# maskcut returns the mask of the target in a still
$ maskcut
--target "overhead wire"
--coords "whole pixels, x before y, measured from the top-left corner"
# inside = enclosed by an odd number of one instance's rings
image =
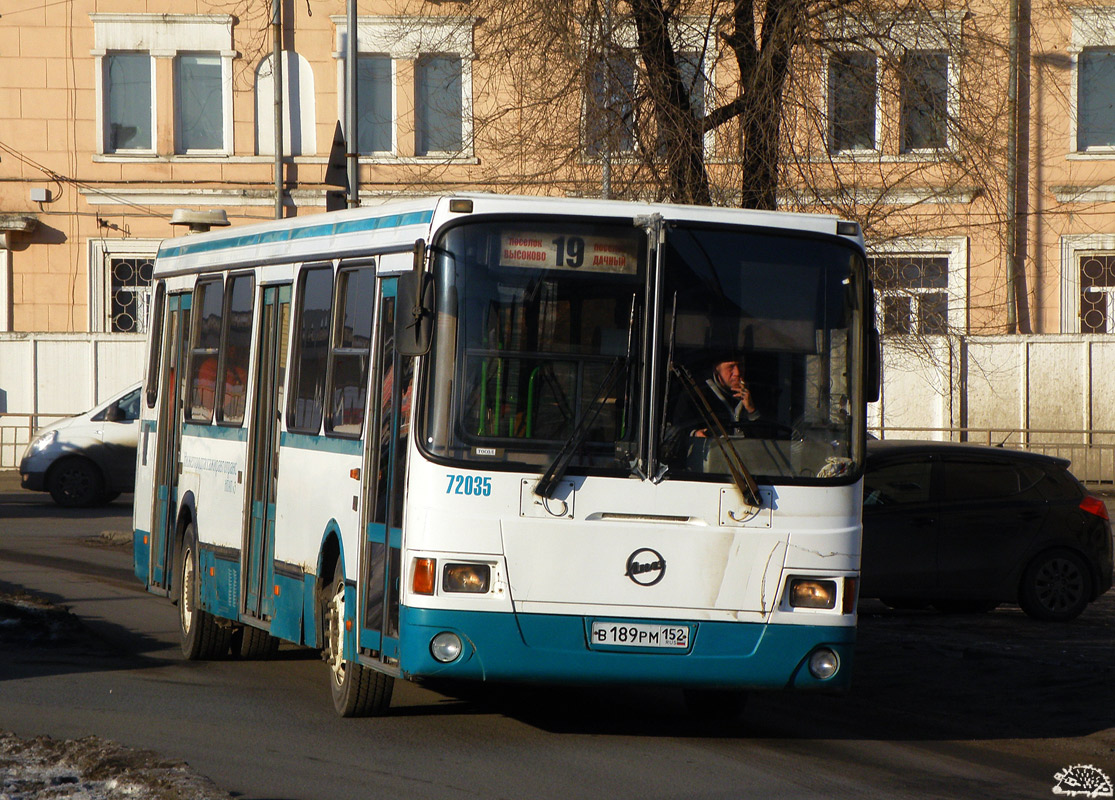
[[[158,211],[152,207],[140,204],[112,192],[78,179],[67,176],[35,160],[0,140],[0,150],[7,153],[28,166],[38,170],[57,183],[70,185],[96,195],[109,198],[122,205],[135,209],[153,217],[168,219],[170,214]]]

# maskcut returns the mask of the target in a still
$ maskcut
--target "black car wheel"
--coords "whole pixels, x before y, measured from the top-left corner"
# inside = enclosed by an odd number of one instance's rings
[[[1048,621],[1068,621],[1078,616],[1092,599],[1092,591],[1090,571],[1084,559],[1070,550],[1058,549],[1039,554],[1028,566],[1023,576],[1019,594],[1019,603],[1025,613],[1033,618]]]
[[[93,463],[83,458],[67,458],[55,465],[50,471],[46,482],[46,486],[54,501],[60,506],[69,508],[90,506],[98,502],[103,492],[103,482],[98,469]]]

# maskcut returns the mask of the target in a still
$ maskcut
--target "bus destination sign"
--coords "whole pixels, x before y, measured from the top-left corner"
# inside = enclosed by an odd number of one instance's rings
[[[637,243],[631,239],[618,237],[585,236],[523,231],[512,231],[502,233],[500,244],[500,266],[536,269],[554,269],[600,273],[636,274],[638,270]]]

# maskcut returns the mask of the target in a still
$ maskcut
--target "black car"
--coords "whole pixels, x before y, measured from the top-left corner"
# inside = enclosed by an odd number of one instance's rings
[[[886,440],[869,442],[864,488],[861,597],[878,598],[896,608],[931,604],[942,611],[987,611],[1004,602],[1018,603],[1027,614],[1037,619],[1062,621],[1072,619],[1112,586],[1112,530],[1105,502],[1088,492],[1068,470],[1069,460],[1004,448],[939,442]]]

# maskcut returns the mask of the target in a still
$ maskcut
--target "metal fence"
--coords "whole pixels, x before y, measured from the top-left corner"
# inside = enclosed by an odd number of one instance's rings
[[[54,414],[0,413],[0,470],[17,469],[24,450],[30,442],[35,431],[44,426],[70,415],[61,413]]]
[[[881,439],[922,439],[963,442],[1004,447],[1041,453],[1066,458],[1071,462],[1071,471],[1082,482],[1090,484],[1115,484],[1115,430],[1072,431],[1034,428],[1025,429],[1007,428],[944,428],[883,426],[869,429],[871,433]]]

